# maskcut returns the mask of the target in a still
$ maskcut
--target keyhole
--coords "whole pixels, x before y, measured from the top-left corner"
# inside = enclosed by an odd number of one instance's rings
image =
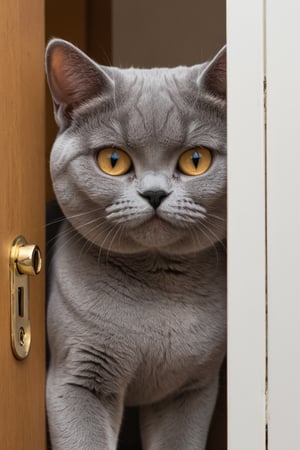
[[[17,290],[18,298],[18,313],[19,317],[24,317],[24,288],[22,287],[18,287],[18,292]]]
[[[25,331],[23,327],[20,327],[19,332],[19,342],[21,346],[24,346],[25,342]]]

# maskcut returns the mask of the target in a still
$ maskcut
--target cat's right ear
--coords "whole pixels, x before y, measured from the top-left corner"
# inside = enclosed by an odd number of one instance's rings
[[[105,71],[86,55],[76,47],[69,42],[59,39],[52,39],[49,43],[46,50],[46,70],[48,82],[54,105],[55,113],[55,117],[58,125],[62,128],[66,127],[72,118],[72,113],[76,108],[94,98],[102,96],[113,89],[113,81]]]

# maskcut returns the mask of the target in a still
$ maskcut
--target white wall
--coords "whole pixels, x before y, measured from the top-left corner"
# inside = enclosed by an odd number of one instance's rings
[[[266,33],[267,113],[267,189],[268,253],[268,396],[269,450],[296,450],[300,449],[300,312],[300,147],[299,143],[300,105],[300,68],[299,53],[300,31],[299,25],[300,5],[299,0],[267,0]]]

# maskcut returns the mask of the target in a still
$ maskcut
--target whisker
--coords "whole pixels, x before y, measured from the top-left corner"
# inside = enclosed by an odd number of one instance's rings
[[[47,241],[47,245],[51,244],[54,241],[56,241],[59,235],[64,236],[62,235],[67,235],[73,231],[76,231],[73,229],[74,228],[58,232],[55,236]]]
[[[55,243],[51,250],[51,253],[47,255],[48,263],[49,264],[50,264],[54,255],[54,253],[58,254],[58,252],[59,252],[65,248],[67,244],[69,244],[74,238],[75,240],[75,242],[79,242],[84,237],[79,233],[77,233],[75,229],[67,230],[70,232],[69,233],[65,235],[70,237],[59,247],[58,246],[58,242]],[[70,235],[71,233],[71,237]]]
[[[211,217],[224,222],[226,221],[226,219],[222,217],[219,217],[219,216],[208,213],[207,212],[207,216]]]
[[[79,258],[83,253],[84,249],[88,244],[87,253],[93,244],[94,246],[94,242],[90,238],[89,240],[89,236],[102,226],[104,225],[108,226],[108,224],[104,221],[99,218],[99,222],[86,233],[85,236],[86,241],[82,247],[80,253]]]
[[[115,239],[120,231],[125,226],[122,224],[120,224],[111,240],[110,244],[107,250],[106,259],[106,265],[108,264],[109,256],[110,251],[112,247],[112,245]]]
[[[207,233],[201,228],[198,230],[201,231],[211,244],[212,247],[214,248],[216,256],[216,270],[217,268],[219,263],[219,259],[218,250],[215,244]],[[204,224],[202,223],[198,224],[200,225],[200,226]]]
[[[226,248],[223,243],[221,239],[208,227],[202,222],[201,221],[201,225],[209,232],[216,242],[220,243],[222,247],[226,250]]]
[[[45,228],[46,227],[62,222],[65,220],[65,216],[59,216],[61,217],[57,219],[50,222],[48,222],[45,224]]]
[[[81,216],[90,214],[98,211],[99,210],[103,209],[103,207],[96,207],[98,208],[94,209],[84,212],[69,216],[62,216],[59,218],[53,221],[49,222],[45,225],[47,227],[57,223],[62,222],[66,219],[68,220],[74,218],[81,217]]]
[[[98,221],[100,217],[96,217],[98,218],[95,218],[90,221],[84,223],[76,227],[76,229],[70,225],[70,226],[72,230],[68,229],[63,231],[59,231],[57,235],[50,239],[47,243],[48,246],[50,243],[58,238],[58,236],[63,236],[67,235],[73,230],[78,230],[88,225],[89,225],[94,222]]]
[[[113,225],[109,232],[106,235],[106,236],[99,247],[98,260],[98,265],[100,268],[100,262],[102,250],[104,250],[103,245],[104,247],[104,244],[107,240],[108,238],[118,225],[119,224],[114,224],[116,225]]]

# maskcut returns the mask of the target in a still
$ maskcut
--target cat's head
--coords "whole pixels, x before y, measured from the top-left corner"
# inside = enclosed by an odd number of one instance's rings
[[[49,43],[46,53],[46,64],[49,86],[53,99],[59,132],[51,153],[51,172],[55,194],[64,213],[73,226],[86,238],[100,247],[121,253],[132,253],[151,250],[169,254],[185,254],[199,251],[224,238],[226,233],[226,52],[224,47],[211,62],[191,67],[148,69],[123,69],[99,66],[78,49],[69,43],[55,38]]]

